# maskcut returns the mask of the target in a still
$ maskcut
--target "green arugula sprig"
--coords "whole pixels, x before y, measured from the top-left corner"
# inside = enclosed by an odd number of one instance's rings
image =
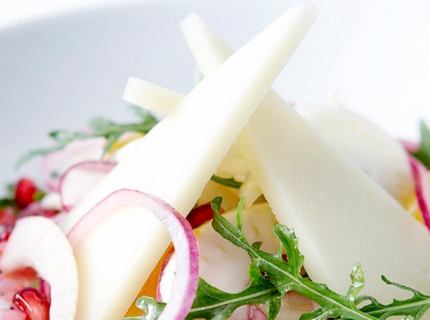
[[[229,178],[224,178],[217,175],[212,175],[211,180],[223,185],[229,187],[237,189],[240,188],[243,183],[234,179],[233,177]]]
[[[340,295],[330,290],[326,285],[313,282],[307,278],[302,277],[301,272],[303,266],[304,258],[300,253],[298,249],[298,240],[293,231],[283,225],[279,224],[274,227],[274,233],[282,243],[275,254],[269,254],[259,249],[260,244],[249,244],[242,228],[242,213],[243,201],[239,202],[236,227],[229,223],[219,212],[221,198],[216,198],[213,203],[214,216],[213,225],[214,229],[221,235],[235,245],[247,251],[255,265],[263,272],[267,275],[271,283],[278,291],[278,297],[282,297],[289,291],[295,291],[307,297],[322,307],[301,317],[304,319],[323,319],[327,318],[360,319],[376,319],[371,316],[369,316],[360,311],[354,302],[356,296],[365,283],[360,264],[355,266],[351,275],[352,282],[350,288],[345,296]],[[285,261],[283,257],[283,251],[284,249],[289,261]]]
[[[214,287],[201,278],[200,278],[193,306],[186,319],[227,319],[240,306],[251,304],[268,304],[269,308],[269,313],[276,315],[279,311],[280,305],[279,292],[262,274],[256,265],[251,263],[248,271],[251,281],[249,285],[244,291],[237,293],[228,293],[220,290]],[[165,305],[149,297],[141,297],[136,302],[136,306],[140,309],[145,312],[145,315],[134,317],[126,317],[127,320],[156,320],[163,310]]]
[[[390,281],[385,277],[383,275],[382,279],[386,284],[395,286],[400,289],[412,292],[413,296],[406,300],[401,301],[395,300],[391,303],[387,305],[382,304],[372,297],[363,296],[357,299],[357,304],[367,300],[371,302],[360,310],[379,319],[384,320],[391,316],[398,316],[411,317],[416,320],[420,319],[430,308],[430,296],[421,293],[409,287]]]
[[[364,276],[360,263],[356,263],[350,275],[351,283],[347,293],[343,295],[334,292],[325,285],[313,282],[309,279],[301,275],[304,259],[298,249],[298,240],[293,231],[284,226],[279,224],[274,227],[274,232],[281,242],[276,254],[270,254],[260,250],[261,243],[250,244],[247,239],[242,227],[242,218],[243,198],[239,204],[235,227],[219,213],[221,198],[216,198],[212,203],[214,214],[213,227],[219,234],[232,243],[248,252],[252,260],[248,272],[250,279],[250,285],[241,292],[232,294],[220,290],[212,286],[202,279],[200,279],[194,303],[186,319],[210,319],[221,320],[228,319],[237,308],[244,305],[264,303],[268,305],[268,311],[267,320],[274,319],[280,311],[281,298],[289,291],[297,292],[317,303],[320,307],[313,311],[302,314],[300,320],[347,319],[359,320],[384,319],[393,316],[402,316],[419,320],[430,307],[430,297],[408,287],[390,281],[382,276],[382,280],[389,285],[394,285],[400,289],[412,292],[414,297],[401,301],[397,299],[386,305],[382,304],[372,297],[358,295],[364,285]],[[146,313],[141,316],[124,318],[128,320],[156,320],[163,310],[165,304],[148,297],[142,297],[137,300],[136,306]],[[283,256],[284,251],[288,256],[287,262]]]
[[[6,196],[2,198],[0,198],[0,210],[9,207],[15,207],[14,194],[14,184],[7,184],[6,187]]]
[[[135,132],[145,134],[149,132],[159,121],[149,112],[139,107],[132,106],[133,113],[138,116],[138,122],[123,124],[116,123],[100,117],[94,118],[89,121],[89,130],[85,131],[78,131],[58,130],[50,132],[49,135],[54,141],[53,146],[31,150],[20,157],[15,165],[15,169],[17,169],[27,162],[36,157],[40,156],[44,156],[57,151],[61,150],[74,141],[84,140],[98,137],[102,137],[106,138],[107,142],[104,146],[101,161],[117,140],[126,132]],[[8,207],[14,207],[15,205],[13,198],[13,188],[14,184],[10,184],[8,194],[5,198],[0,198],[0,209]],[[35,201],[41,200],[45,194],[39,190],[35,196]],[[51,173],[55,176],[57,173]]]
[[[74,132],[66,130],[57,130],[49,133],[50,138],[54,140],[55,144],[49,147],[32,150],[24,154],[16,163],[15,169],[17,169],[27,162],[36,157],[46,155],[61,150],[74,141],[90,139],[90,138],[103,137],[107,139],[107,142],[103,149],[102,160],[118,139],[126,132],[135,132],[145,134],[149,132],[159,121],[148,111],[139,107],[132,106],[132,109],[139,119],[138,122],[133,123],[121,124],[99,117],[94,118],[89,120],[89,126],[90,130],[83,132],[82,131]],[[224,178],[213,174],[211,180],[228,187],[239,188],[243,184],[233,178]]]
[[[62,149],[72,142],[82,140],[99,137],[103,137],[108,139],[103,151],[103,158],[112,147],[115,142],[126,132],[136,132],[146,134],[159,122],[156,118],[148,112],[141,108],[133,107],[134,113],[138,116],[139,121],[135,123],[119,124],[100,117],[91,119],[89,123],[90,130],[83,132],[73,132],[65,130],[58,130],[50,132],[49,135],[55,142],[54,146],[29,151],[20,158],[15,166],[18,168],[25,163],[38,156],[43,156]]]
[[[412,155],[416,158],[428,168],[430,168],[430,131],[424,121],[420,121],[420,142],[418,150],[412,153]]]

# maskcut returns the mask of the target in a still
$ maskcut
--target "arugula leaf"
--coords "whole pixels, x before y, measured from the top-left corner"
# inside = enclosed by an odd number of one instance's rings
[[[421,139],[420,144],[418,150],[412,153],[412,155],[416,158],[428,168],[430,168],[430,131],[424,121],[420,121],[420,133]]]
[[[14,207],[15,205],[15,203],[13,199],[9,198],[1,198],[0,201],[0,209],[2,209],[8,207]]]
[[[233,178],[224,178],[217,175],[213,175],[211,178],[211,180],[226,186],[229,187],[235,188],[237,189],[241,187],[242,184],[243,183],[238,181]]]
[[[237,308],[244,305],[268,303],[269,307],[269,313],[274,315],[269,319],[273,319],[279,311],[280,305],[279,293],[266,278],[264,278],[260,271],[255,265],[251,263],[248,271],[251,281],[249,286],[241,292],[237,293],[229,293],[219,290],[200,278],[197,293],[192,307],[185,320],[200,319],[218,319],[216,320],[228,319]],[[124,320],[156,320],[163,309],[166,303],[156,302],[153,298],[141,297],[136,302],[136,306],[140,309],[145,312],[145,316],[131,317],[124,318]]]
[[[391,316],[406,316],[413,317],[413,319],[420,319],[430,308],[430,296],[425,295],[409,287],[401,285],[397,283],[389,281],[386,277],[382,277],[383,281],[389,285],[393,285],[401,289],[409,291],[413,293],[413,296],[409,299],[402,301],[394,299],[392,303],[386,305],[379,303],[375,298],[363,296],[358,302],[369,300],[371,303],[365,306],[360,310],[367,313],[380,319],[386,319]]]
[[[279,311],[280,305],[279,295],[276,289],[272,286],[268,280],[264,278],[260,271],[255,265],[251,263],[248,271],[251,281],[248,287],[240,293],[230,293],[224,292],[212,286],[202,279],[200,280],[194,303],[186,319],[228,319],[237,308],[244,305],[268,303],[270,312],[276,315]]]
[[[134,107],[135,114],[138,116],[140,122],[124,124],[120,124],[101,118],[95,118],[90,120],[89,125],[91,129],[89,132],[72,132],[65,130],[50,131],[49,136],[54,140],[56,144],[50,147],[32,150],[24,154],[18,161],[15,167],[16,169],[35,157],[42,156],[61,150],[69,144],[75,141],[98,137],[103,137],[107,139],[107,142],[104,148],[103,158],[112,146],[121,136],[124,132],[137,132],[145,134],[149,132],[158,122],[158,120],[148,112],[142,109],[143,108]]]
[[[229,223],[216,209],[220,204],[221,199],[214,199],[214,218],[213,223],[214,229],[229,241],[247,251],[253,261],[260,270],[267,274],[271,283],[276,287],[279,292],[281,297],[289,291],[295,291],[309,298],[322,307],[312,313],[311,318],[325,318],[329,316],[333,318],[352,319],[376,319],[360,311],[354,303],[354,297],[362,286],[360,282],[362,277],[358,276],[361,271],[360,265],[356,265],[352,274],[351,278],[353,282],[347,295],[342,296],[330,290],[326,285],[313,282],[311,280],[302,277],[301,272],[303,266],[304,258],[300,253],[298,249],[298,241],[293,231],[284,226],[279,224],[274,227],[274,232],[281,242],[281,246],[275,254],[269,254],[248,243],[241,227],[241,212],[243,200],[240,202],[237,215],[238,223],[236,228]],[[284,248],[288,257],[288,261],[283,260],[282,248]]]
[[[143,296],[138,299],[135,304],[140,309],[145,312],[145,314],[140,316],[134,317],[127,317],[123,319],[126,320],[156,320],[162,312],[164,309],[165,305],[166,304],[157,302],[156,300],[150,297]]]
[[[6,196],[2,198],[0,198],[0,209],[3,209],[9,207],[16,208],[16,206],[14,198],[14,184],[10,184],[12,183],[6,185]]]
[[[220,214],[221,198],[215,198],[212,203],[214,214],[212,225],[218,233],[233,244],[245,250],[252,259],[248,272],[250,279],[250,285],[241,292],[232,294],[220,290],[200,279],[194,303],[186,319],[209,319],[222,320],[226,319],[239,307],[245,305],[266,303],[269,307],[267,319],[275,319],[280,309],[281,299],[288,291],[294,291],[316,302],[321,307],[301,315],[300,320],[346,319],[363,320],[386,319],[391,316],[398,315],[419,320],[430,308],[430,297],[408,287],[390,281],[382,276],[382,280],[388,285],[393,285],[402,290],[413,292],[413,297],[402,301],[396,300],[386,305],[382,304],[372,297],[368,296],[358,296],[364,285],[364,275],[359,261],[355,264],[350,275],[351,281],[350,287],[345,295],[341,295],[333,291],[324,284],[314,282],[301,274],[305,258],[299,253],[298,242],[293,230],[279,224],[274,227],[274,232],[281,243],[275,254],[270,254],[260,250],[261,242],[250,244],[247,239],[242,226],[242,213],[244,198],[239,203],[236,218],[236,227]],[[124,319],[131,320],[155,320],[166,304],[157,302],[152,299],[140,298],[137,305],[140,309],[148,313],[144,316]],[[287,259],[283,259],[286,252]]]

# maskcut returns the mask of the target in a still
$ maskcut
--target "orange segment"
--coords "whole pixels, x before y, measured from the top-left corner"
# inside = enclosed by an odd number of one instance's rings
[[[405,209],[416,219],[423,224],[424,224],[421,211],[418,205],[417,199],[414,193],[409,197],[409,198],[404,205]]]
[[[126,132],[128,133],[124,133],[119,140],[115,142],[109,150],[108,153],[111,154],[115,153],[118,150],[128,143],[134,140],[143,136],[143,134],[135,132]]]
[[[165,262],[169,255],[171,255],[173,251],[173,247],[171,244],[167,249],[158,263],[151,273],[148,279],[139,292],[129,309],[125,315],[125,317],[140,316],[144,312],[136,307],[135,303],[137,299],[143,296],[147,296],[151,297],[155,299],[156,298],[156,294],[159,276],[164,266]]]

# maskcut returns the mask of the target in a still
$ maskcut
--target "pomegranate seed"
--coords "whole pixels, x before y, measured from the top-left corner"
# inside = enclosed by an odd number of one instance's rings
[[[194,229],[198,227],[205,222],[213,219],[213,211],[211,205],[211,203],[207,203],[202,205],[201,205],[192,209],[189,214],[188,214],[186,219],[188,220],[193,228]],[[221,207],[220,211],[221,213],[225,213],[224,212]]]
[[[14,295],[12,303],[15,308],[24,312],[27,316],[28,320],[49,320],[49,310],[50,306],[47,300],[47,298],[36,289],[32,287],[28,287],[21,290]]]
[[[18,181],[15,187],[14,199],[15,203],[19,210],[20,209],[24,209],[30,204],[34,202],[34,197],[36,193],[38,190],[36,186],[32,180],[27,178],[23,178]]]
[[[8,240],[11,233],[13,229],[13,225],[9,225],[5,224],[7,225],[1,225],[0,228],[0,242],[4,242]]]
[[[30,204],[25,208],[18,213],[17,218],[22,218],[28,216],[43,216],[49,218],[50,218],[58,214],[58,211],[50,209],[43,208],[40,202],[35,202]]]

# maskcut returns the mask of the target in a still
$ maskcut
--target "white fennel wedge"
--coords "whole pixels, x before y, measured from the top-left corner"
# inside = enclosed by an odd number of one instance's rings
[[[247,121],[315,20],[316,11],[312,6],[303,4],[288,11],[248,43],[213,73],[207,77],[165,118],[142,139],[136,141],[134,153],[121,161],[93,191],[67,215],[61,226],[67,233],[87,211],[112,192],[124,188],[133,189],[148,193],[164,200],[185,216],[194,205],[205,185]],[[168,245],[169,237],[163,226],[156,219],[132,210],[124,210],[97,226],[97,230],[86,235],[74,249],[80,276],[89,280],[80,282],[80,294],[83,298],[79,300],[77,319],[114,320],[122,317]],[[80,268],[89,262],[90,268]]]
[[[295,229],[299,242],[300,251],[304,254],[306,271],[314,281],[324,283],[334,290],[343,293],[347,291],[350,282],[349,275],[356,261],[362,262],[366,280],[364,292],[388,303],[388,297],[405,297],[405,293],[383,283],[380,276],[385,275],[389,279],[412,287],[430,293],[430,236],[425,228],[411,217],[393,198],[347,158],[326,141],[312,125],[290,107],[275,92],[270,90],[237,139],[238,146],[242,149],[243,155],[279,222]],[[192,15],[183,25],[183,31],[203,76],[208,76],[227,55],[226,47],[201,20]]]
[[[8,241],[0,260],[0,269],[2,273],[6,273],[25,267],[32,267],[38,274],[41,278],[49,283],[51,295],[50,297],[51,303],[49,314],[49,320],[74,320],[76,312],[78,296],[78,277],[76,264],[72,249],[66,237],[59,227],[50,219],[38,216],[19,219]]]
[[[297,106],[296,110],[305,117],[308,122],[321,133],[326,140],[350,159],[396,199],[402,204],[407,203],[410,199],[413,189],[413,182],[408,155],[405,149],[398,140],[394,139],[370,121],[360,115],[349,110],[341,106],[330,106],[306,107]]]
[[[407,154],[399,142],[391,137],[382,130],[365,118],[345,108],[337,106],[299,106],[295,107],[297,111],[321,133],[327,141],[345,155],[402,204],[404,204],[409,200],[412,193],[413,182]],[[183,32],[203,74],[208,74],[230,56],[232,52],[225,44],[196,14],[192,13],[181,24]],[[180,93],[169,90],[136,78],[130,78],[125,91],[124,98],[131,103],[158,113],[171,112],[184,97]],[[132,141],[116,153],[120,160],[133,151],[134,145]],[[270,90],[267,99],[272,99],[279,103],[283,103],[287,106],[274,91]],[[263,108],[269,108],[263,106],[270,103],[262,101]]]

